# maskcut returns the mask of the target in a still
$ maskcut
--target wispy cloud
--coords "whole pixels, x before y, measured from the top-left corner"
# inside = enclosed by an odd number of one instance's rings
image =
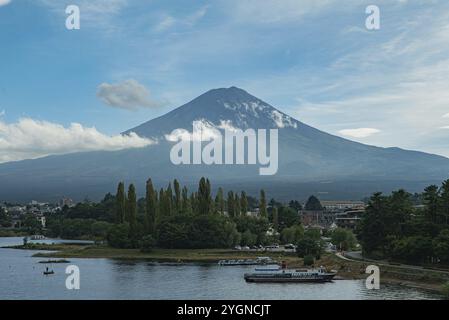
[[[8,4],[12,1],[10,0],[0,0],[0,7]]]
[[[195,26],[207,13],[209,6],[207,5],[201,7],[198,9],[187,15],[179,16],[176,17],[172,15],[166,13],[162,14],[159,21],[153,29],[157,32],[162,32],[175,27],[184,28],[188,27],[190,28]]]
[[[120,108],[130,110],[135,110],[140,107],[149,108],[154,108],[163,105],[161,102],[156,101],[151,98],[149,90],[137,81],[132,78],[121,83],[114,84],[104,83],[100,84],[97,89],[97,97],[106,104],[112,107]]]
[[[340,134],[344,136],[355,138],[364,138],[368,137],[372,135],[380,132],[380,130],[373,128],[358,128],[354,129],[344,129],[339,131]]]
[[[68,128],[58,124],[45,121],[40,121],[29,118],[23,118],[15,123],[7,123],[0,119],[0,162],[14,161],[19,160],[37,158],[49,155],[71,153],[76,152],[102,150],[112,151],[133,148],[139,148],[148,146],[157,143],[150,139],[140,137],[136,134],[109,136],[101,133],[94,128],[84,127],[80,124],[72,123]]]

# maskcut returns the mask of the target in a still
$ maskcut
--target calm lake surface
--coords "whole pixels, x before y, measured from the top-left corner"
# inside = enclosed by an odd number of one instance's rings
[[[37,263],[46,258],[33,258],[32,255],[37,251],[6,249],[0,249],[0,299],[238,299],[296,299],[300,300],[315,299],[350,299],[354,300],[367,299],[438,299],[442,297],[425,291],[398,286],[381,286],[380,290],[367,291],[362,280],[338,280],[331,283],[317,284],[262,284],[246,283],[243,279],[243,273],[251,271],[252,267],[221,267],[211,264],[206,265],[190,264],[179,265],[151,263],[147,261],[125,261],[106,259],[68,259],[80,268],[81,290],[67,290],[65,286],[66,275],[65,270],[68,264],[57,264],[51,265],[56,274],[46,277],[42,273],[46,265]],[[0,238],[0,246],[5,246],[22,244],[22,238]],[[35,242],[61,242],[61,240],[40,241]]]

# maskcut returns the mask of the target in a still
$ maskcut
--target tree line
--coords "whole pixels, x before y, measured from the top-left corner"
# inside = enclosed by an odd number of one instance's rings
[[[186,186],[181,186],[176,179],[165,188],[156,190],[151,179],[146,182],[146,188],[145,197],[140,204],[143,208],[143,215],[138,220],[138,209],[139,205],[136,194],[136,189],[133,183],[129,185],[126,192],[123,181],[118,184],[115,199],[115,209],[114,226],[108,234],[108,241],[110,245],[117,247],[132,247],[157,245],[161,247],[174,248],[210,248],[229,247],[238,243],[252,244],[261,243],[268,240],[264,238],[269,225],[266,196],[264,190],[260,190],[260,199],[256,204],[253,198],[247,196],[245,192],[238,193],[230,191],[225,195],[223,189],[219,188],[213,197],[210,180],[203,177],[199,180],[197,192],[189,192]],[[258,216],[247,216],[248,210],[258,208]]]
[[[363,251],[366,256],[400,261],[412,263],[440,263],[449,264],[449,180],[445,180],[440,187],[435,185],[428,186],[420,196],[423,204],[417,206],[415,200],[418,197],[403,190],[394,191],[391,195],[386,196],[379,192],[372,195],[369,200],[367,208],[357,230],[358,237],[362,245]]]

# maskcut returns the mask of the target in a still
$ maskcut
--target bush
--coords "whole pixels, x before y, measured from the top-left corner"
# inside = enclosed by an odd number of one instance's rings
[[[303,238],[297,243],[297,247],[296,251],[299,257],[304,257],[308,255],[310,255],[314,257],[316,257],[320,256],[321,252],[321,248],[318,242],[312,239],[308,238]]]
[[[315,260],[313,255],[306,255],[304,258],[303,262],[305,266],[312,266],[314,264],[314,260]]]
[[[147,253],[152,251],[155,245],[155,241],[152,236],[148,235],[146,236],[144,236],[140,242],[140,248],[141,252],[143,252]]]
[[[131,243],[128,237],[129,235],[129,226],[126,224],[121,224],[119,225],[115,225],[111,227],[108,233],[107,238],[108,243],[111,247],[118,248],[129,248],[131,247]]]

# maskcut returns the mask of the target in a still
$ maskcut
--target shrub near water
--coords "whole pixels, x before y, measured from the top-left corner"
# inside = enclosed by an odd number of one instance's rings
[[[217,215],[196,215],[191,216],[176,216],[164,218],[158,225],[157,231],[158,235],[158,246],[165,248],[227,248],[237,243],[239,239],[239,234],[236,229],[235,224],[225,217]]]

